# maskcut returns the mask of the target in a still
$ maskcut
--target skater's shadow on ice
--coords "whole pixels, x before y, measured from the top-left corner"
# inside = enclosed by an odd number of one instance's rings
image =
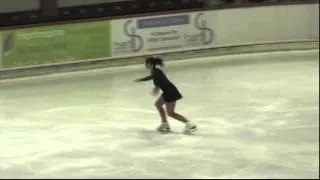
[[[151,129],[136,128],[131,131],[135,132],[143,138],[145,139],[152,140],[159,139],[163,139],[170,138],[170,140],[175,139],[180,139],[184,137],[202,137],[206,136],[204,134],[200,134],[197,132],[192,133],[188,134],[186,134],[182,132],[177,131],[165,132],[160,132],[156,130],[152,129]],[[209,134],[206,135],[210,136]]]

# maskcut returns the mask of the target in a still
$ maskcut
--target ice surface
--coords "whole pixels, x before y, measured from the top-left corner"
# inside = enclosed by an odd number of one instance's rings
[[[243,65],[216,65],[210,60],[196,60],[167,64],[167,74],[183,93],[184,99],[177,104],[177,111],[191,119],[199,126],[199,131],[191,135],[181,134],[184,125],[171,119],[170,123],[176,134],[159,134],[154,131],[159,124],[159,117],[153,105],[155,100],[150,94],[152,82],[138,84],[132,83],[132,80],[146,75],[143,65],[135,67],[99,70],[6,81],[0,81],[0,178],[319,178],[319,84],[318,53],[287,52],[281,53],[218,57],[210,58],[224,60],[259,59],[265,61],[274,60],[274,58],[292,60],[297,59],[302,61],[271,63],[259,63]]]

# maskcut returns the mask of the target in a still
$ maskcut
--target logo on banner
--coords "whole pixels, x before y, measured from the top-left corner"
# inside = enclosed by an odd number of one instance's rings
[[[210,45],[214,40],[214,30],[208,25],[203,13],[199,13],[194,15],[188,14],[168,16],[150,17],[134,20],[128,20],[123,23],[122,28],[122,32],[120,37],[125,39],[113,41],[113,54],[122,55],[125,53],[148,52],[174,51],[188,47],[200,47],[206,45]],[[114,28],[116,32],[118,29]]]
[[[195,16],[194,21],[194,25],[197,30],[199,30],[199,34],[185,34],[184,39],[187,46],[200,45],[208,45],[212,43],[214,39],[214,32],[211,28],[207,27],[207,22],[203,17],[204,14],[203,13],[199,13]]]
[[[151,52],[158,51],[172,51],[172,50],[184,48],[183,31],[189,28],[190,24],[190,15],[186,14],[182,15],[165,16],[148,18],[138,20],[138,25],[137,23],[138,28],[144,31],[146,35],[145,41],[148,43],[146,50]]]
[[[119,42],[115,42],[113,43],[114,49],[117,52],[138,52],[142,49],[144,45],[144,41],[142,37],[141,36],[136,34],[136,27],[132,25],[134,21],[133,20],[129,20],[125,22],[123,26],[123,31],[124,35],[128,37],[130,39],[127,41]]]

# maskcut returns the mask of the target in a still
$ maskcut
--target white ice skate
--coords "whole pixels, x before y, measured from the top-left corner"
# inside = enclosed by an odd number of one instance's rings
[[[170,128],[168,123],[161,123],[161,124],[157,129],[158,131],[163,132],[170,132]]]
[[[189,123],[187,123],[184,130],[184,133],[187,134],[191,133],[197,130],[198,130],[196,125]]]

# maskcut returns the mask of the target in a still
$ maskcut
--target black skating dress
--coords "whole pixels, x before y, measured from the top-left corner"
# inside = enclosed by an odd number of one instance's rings
[[[183,98],[181,94],[177,88],[167,77],[162,70],[156,67],[154,67],[151,72],[151,75],[137,80],[140,81],[144,81],[153,80],[155,86],[161,89],[162,93],[162,96],[165,101],[166,102],[171,103],[169,102],[174,102]]]

